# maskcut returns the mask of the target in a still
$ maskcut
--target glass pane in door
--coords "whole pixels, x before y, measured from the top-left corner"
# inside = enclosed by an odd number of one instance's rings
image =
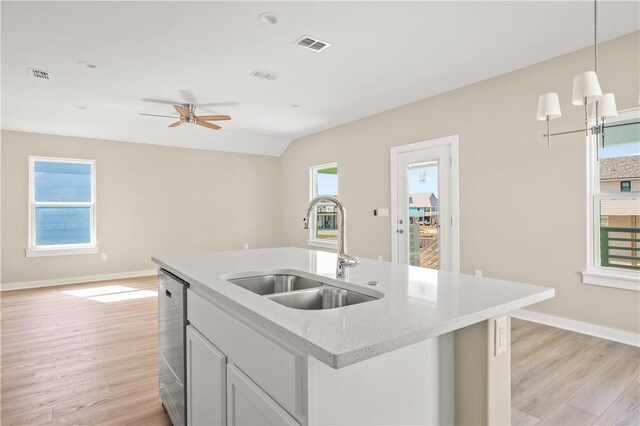
[[[409,261],[410,265],[433,269],[439,269],[440,263],[439,249],[438,190],[438,161],[431,161],[408,165],[407,176],[409,199],[407,204],[408,208],[408,225]]]

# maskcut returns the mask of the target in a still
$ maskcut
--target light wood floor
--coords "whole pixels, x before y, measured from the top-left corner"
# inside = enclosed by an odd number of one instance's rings
[[[517,425],[640,425],[640,348],[512,318],[512,424]]]
[[[129,296],[146,295],[132,291],[156,291],[156,277],[6,292],[1,293],[1,350],[0,421],[1,425],[70,424],[119,424],[171,425],[157,395],[157,297],[108,302],[62,293],[70,290],[95,289],[118,285],[135,289],[118,294]],[[107,289],[97,293],[127,290],[120,288]]]
[[[134,289],[116,294],[141,295],[133,291],[156,291],[156,277],[143,278],[0,293],[1,346],[0,425],[71,424],[140,424],[158,426],[171,424],[157,397],[157,298],[153,297],[106,302],[99,301],[86,294],[68,294],[63,292],[81,290],[111,293],[127,289],[104,287],[120,285]],[[512,370],[513,425],[569,425],[612,424],[639,425],[640,349],[546,326],[513,319]]]

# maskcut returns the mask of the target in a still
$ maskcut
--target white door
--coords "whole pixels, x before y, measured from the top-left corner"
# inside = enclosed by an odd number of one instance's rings
[[[227,367],[227,398],[228,426],[235,426],[243,425],[248,426],[252,425],[256,426],[283,425],[299,426],[299,423],[292,417],[267,394],[248,377],[234,365],[230,364]]]
[[[188,325],[186,335],[187,395],[187,424],[195,426],[203,425],[226,425],[226,357],[203,336],[195,330],[192,325]]]
[[[457,236],[457,210],[457,137],[449,137],[430,141],[392,148],[392,249],[393,261],[431,269],[459,271]]]

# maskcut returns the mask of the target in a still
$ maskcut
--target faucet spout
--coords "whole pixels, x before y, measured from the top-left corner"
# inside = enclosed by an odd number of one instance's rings
[[[326,196],[318,196],[311,201],[307,209],[306,215],[303,221],[304,229],[309,229],[309,219],[313,209],[320,203],[331,203],[335,205],[339,212],[337,225],[338,229],[338,257],[336,269],[336,276],[339,278],[345,277],[345,269],[348,267],[353,267],[359,265],[359,260],[355,257],[347,254],[346,241],[346,210],[340,201],[336,197]]]

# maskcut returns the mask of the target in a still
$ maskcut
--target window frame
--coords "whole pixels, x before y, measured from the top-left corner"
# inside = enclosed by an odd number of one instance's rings
[[[591,135],[587,137],[587,240],[587,270],[582,272],[582,282],[586,284],[603,286],[636,291],[640,291],[640,271],[626,270],[619,268],[601,266],[600,259],[601,255],[600,250],[600,204],[602,200],[613,199],[638,198],[638,193],[626,192],[600,193],[600,185],[598,145],[596,141],[597,136]],[[640,116],[640,108],[633,108],[619,112],[618,118],[607,120],[608,124]]]
[[[308,246],[337,250],[337,246],[338,244],[337,239],[335,240],[320,239],[316,238],[316,228],[317,208],[315,208],[309,220],[309,237],[307,241]],[[309,169],[309,177],[310,190],[309,192],[310,196],[309,201],[313,200],[317,195],[317,182],[316,178],[318,170],[335,167],[338,171],[338,192],[337,197],[339,197],[339,189],[340,183],[338,162],[335,162],[311,166]]]
[[[89,159],[81,159],[54,157],[29,156],[28,221],[28,247],[25,251],[26,257],[33,257],[82,254],[98,253],[97,236],[97,220],[96,171],[96,161]],[[91,167],[91,201],[87,202],[39,202],[35,201],[35,164],[40,161],[64,163],[89,164]],[[90,207],[90,243],[72,244],[36,245],[36,207]]]

